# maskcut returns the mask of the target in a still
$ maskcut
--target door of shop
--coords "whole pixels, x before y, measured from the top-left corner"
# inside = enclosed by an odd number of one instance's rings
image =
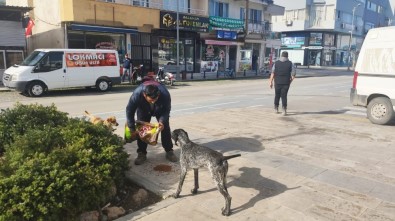
[[[236,62],[237,50],[237,46],[229,46],[229,69],[236,70]]]

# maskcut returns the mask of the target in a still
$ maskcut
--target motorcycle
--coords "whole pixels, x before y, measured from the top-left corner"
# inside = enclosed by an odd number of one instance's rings
[[[137,85],[141,83],[142,83],[143,79],[143,64],[139,65],[138,67],[134,67],[133,70],[131,77],[131,83],[133,84],[137,84]]]
[[[159,67],[155,80],[160,83],[166,85],[168,85],[173,86],[175,81],[175,77],[172,73],[168,72],[164,72],[164,68],[163,67]]]

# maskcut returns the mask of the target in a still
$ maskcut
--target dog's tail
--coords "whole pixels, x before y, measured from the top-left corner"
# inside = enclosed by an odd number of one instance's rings
[[[234,154],[236,155],[225,156],[223,157],[223,161],[233,158],[242,156],[240,155],[242,154]]]

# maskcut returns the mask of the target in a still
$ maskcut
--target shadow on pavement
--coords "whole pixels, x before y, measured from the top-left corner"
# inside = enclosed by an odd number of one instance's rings
[[[323,114],[327,115],[330,114],[328,115],[343,114],[345,113],[349,110],[343,109],[339,110],[334,110],[336,111],[332,110],[325,111],[311,112],[287,112],[288,117],[289,116],[296,115],[306,115]]]
[[[226,156],[226,152],[233,151],[253,152],[257,152],[262,151],[265,149],[261,141],[258,141],[262,138],[261,137],[256,135],[252,138],[242,137],[235,137],[217,140],[201,144],[204,146],[206,146],[222,153]]]
[[[232,209],[232,214],[234,214],[250,208],[254,207],[256,203],[264,199],[272,197],[280,194],[288,190],[296,189],[301,187],[300,186],[292,188],[289,188],[285,185],[276,181],[261,176],[261,168],[255,168],[243,167],[238,170],[242,172],[240,177],[228,183],[228,187],[231,186],[236,186],[242,188],[253,188],[259,192],[247,202],[244,204]]]

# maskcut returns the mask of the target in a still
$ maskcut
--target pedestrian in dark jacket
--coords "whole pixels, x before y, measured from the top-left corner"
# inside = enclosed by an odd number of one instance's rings
[[[273,87],[273,79],[275,84],[275,93],[274,104],[275,112],[279,114],[279,102],[281,97],[281,99],[283,112],[281,113],[285,116],[287,113],[287,96],[289,88],[291,83],[294,79],[296,75],[296,69],[292,62],[288,60],[288,52],[283,51],[279,60],[275,62],[273,66],[272,71],[269,82],[270,89]]]
[[[171,138],[171,132],[169,124],[169,118],[171,107],[171,97],[169,92],[166,87],[155,81],[151,80],[144,82],[136,88],[131,96],[126,108],[127,125],[132,133],[132,139],[137,139],[137,143],[138,147],[137,151],[138,155],[134,163],[139,165],[145,162],[147,158],[147,144],[138,138],[135,127],[135,113],[137,113],[137,120],[147,122],[151,122],[151,117],[155,116],[159,124],[159,129],[161,132],[161,139],[162,145],[166,153],[166,158],[173,163],[179,161],[173,152],[173,144]]]
[[[128,76],[129,84],[131,81],[130,71],[131,67],[131,60],[128,56],[128,54],[125,54],[125,59],[123,65],[123,74],[121,80],[123,82],[125,81],[125,77]]]

